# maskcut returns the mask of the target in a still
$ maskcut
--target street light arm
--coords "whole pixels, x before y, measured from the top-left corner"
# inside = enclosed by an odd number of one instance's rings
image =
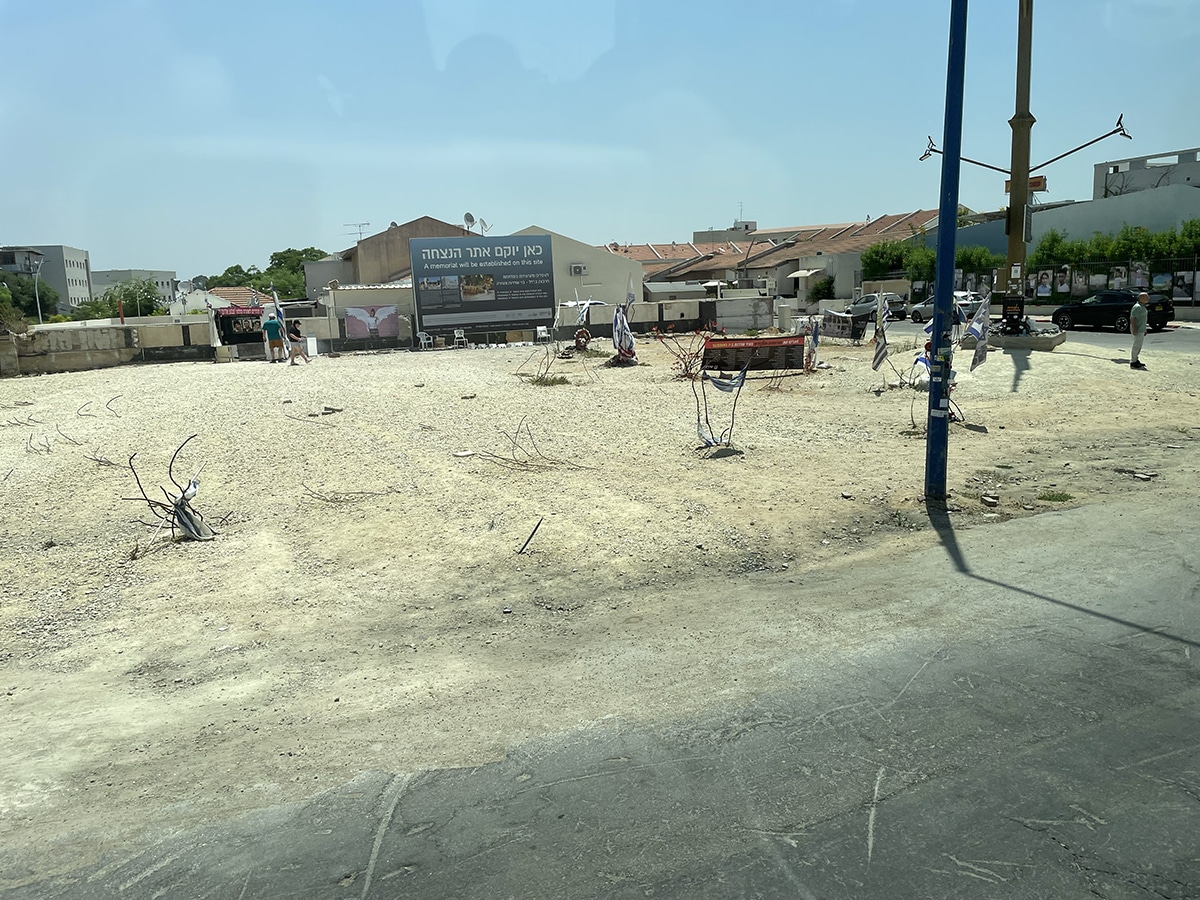
[[[959,156],[961,161],[998,172],[1006,175],[1010,174],[1008,170],[963,156]],[[931,136],[926,150],[918,160],[923,161],[935,153],[940,155],[944,152],[937,148]]]
[[[1123,113],[1118,118],[1116,125],[1111,131],[1073,149],[1059,155],[1030,169],[1031,173],[1038,170],[1107,138],[1116,135],[1132,140],[1132,136],[1128,133],[1123,125]]]

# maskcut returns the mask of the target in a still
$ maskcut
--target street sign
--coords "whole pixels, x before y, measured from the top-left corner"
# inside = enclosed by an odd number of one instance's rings
[[[1028,192],[1043,192],[1047,190],[1047,181],[1046,176],[1031,176],[1028,181]],[[1006,179],[1004,189],[1006,194],[1011,193],[1011,179]]]

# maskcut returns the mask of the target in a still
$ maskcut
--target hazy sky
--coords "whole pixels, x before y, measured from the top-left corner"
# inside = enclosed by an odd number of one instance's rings
[[[90,250],[93,268],[166,268],[186,277],[217,272],[233,264],[266,266],[269,252],[291,246],[343,250],[357,239],[346,224],[368,222],[367,234],[424,215],[459,223],[468,210],[503,234],[534,224],[590,243],[688,240],[695,230],[728,227],[740,215],[768,227],[847,221],[938,206],[939,158],[918,162],[929,134],[942,144],[950,0],[793,0],[658,2],[651,0],[240,0],[0,0],[4,39],[0,53],[0,244],[66,244]],[[1122,112],[1133,142],[1113,137],[1049,168],[1049,199],[1090,199],[1092,165],[1103,160],[1199,147],[1200,0],[1036,0],[1032,84],[1034,164],[1107,132]],[[963,154],[1007,168],[1013,111],[1017,0],[976,0],[970,5]],[[1003,176],[964,165],[960,201],[977,210],[1003,206]]]

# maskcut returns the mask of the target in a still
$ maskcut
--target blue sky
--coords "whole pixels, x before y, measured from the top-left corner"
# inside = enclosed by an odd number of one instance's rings
[[[728,227],[740,215],[767,227],[847,221],[938,206],[939,158],[918,162],[929,134],[942,144],[950,0],[763,0],[753,3],[634,0],[342,0],[207,0],[0,0],[5,38],[0,56],[0,157],[6,186],[0,196],[0,244],[66,244],[90,250],[93,268],[174,268],[181,277],[218,272],[235,263],[265,267],[269,252],[291,246],[339,250],[355,243],[347,223],[369,222],[368,234],[424,214],[457,223],[467,210],[491,223],[494,236],[535,224],[590,243],[688,240],[694,230]],[[1094,162],[1199,146],[1200,0],[1036,0],[1032,78],[1033,162],[1038,163],[1110,130],[1121,113],[1134,140],[1109,139],[1049,168],[1049,199],[1089,199]],[[1007,167],[1013,111],[1017,0],[974,0],[969,15],[963,154]],[[977,210],[1003,206],[1003,176],[964,165],[960,201]]]

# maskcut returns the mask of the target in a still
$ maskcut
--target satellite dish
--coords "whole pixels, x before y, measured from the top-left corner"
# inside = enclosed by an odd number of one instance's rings
[[[484,219],[480,218],[478,221],[481,229],[481,233],[485,233],[490,230],[491,226]]]
[[[475,223],[475,217],[469,212],[464,213],[464,223],[467,230],[471,230]]]

